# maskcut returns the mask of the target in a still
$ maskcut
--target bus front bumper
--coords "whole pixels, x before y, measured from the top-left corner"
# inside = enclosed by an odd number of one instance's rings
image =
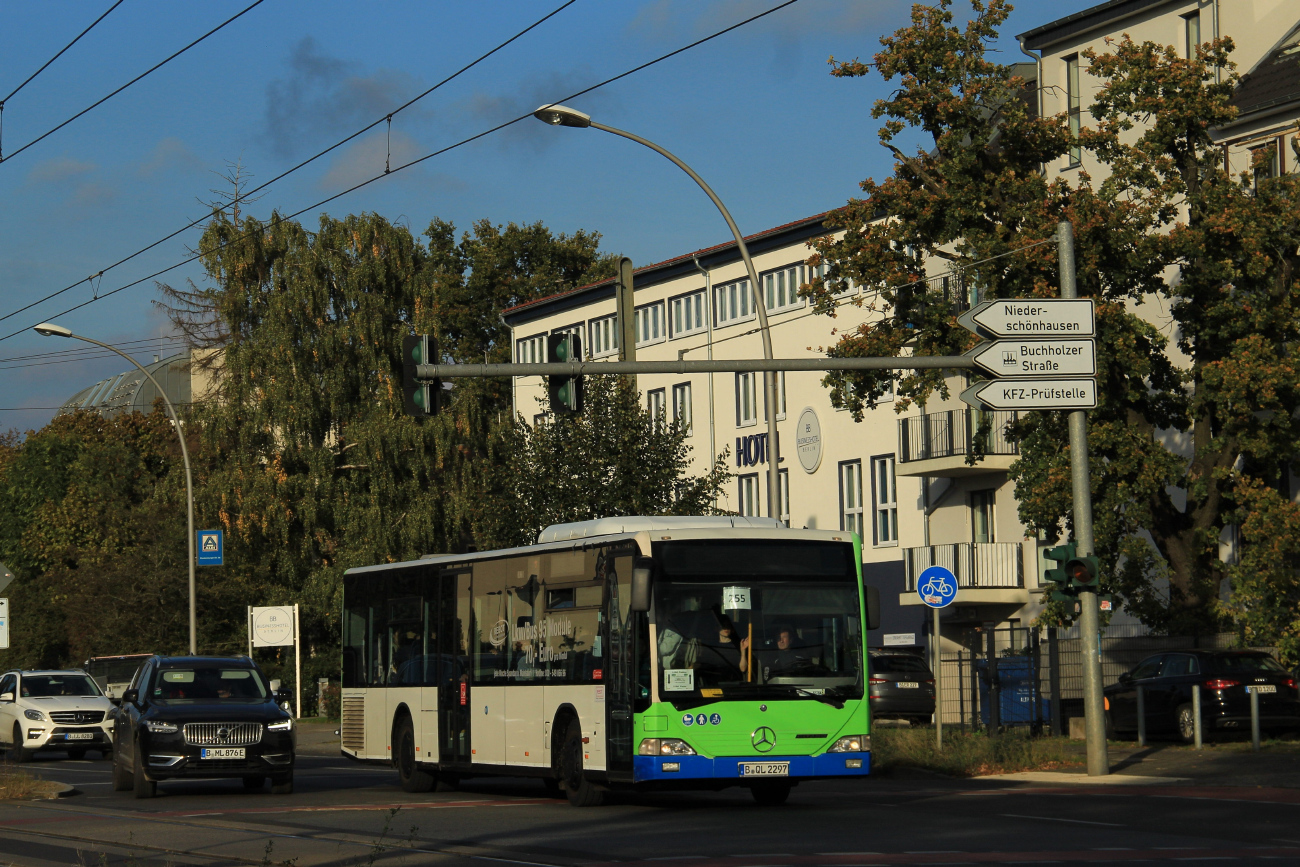
[[[739,756],[710,758],[702,756],[634,756],[634,782],[685,780],[724,779],[747,782],[762,780],[782,780],[797,781],[818,778],[866,776],[870,770],[870,752],[840,752],[811,756]],[[768,765],[788,763],[788,775],[746,775],[743,771],[746,765]]]

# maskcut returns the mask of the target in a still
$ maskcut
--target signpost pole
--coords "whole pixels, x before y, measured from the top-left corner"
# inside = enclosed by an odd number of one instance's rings
[[[295,657],[295,682],[296,694],[295,717],[300,719],[302,715],[302,684],[301,669],[299,615],[299,606],[296,602],[293,607],[293,622]]]
[[[935,713],[936,745],[937,750],[942,750],[942,703],[941,680],[941,668],[942,664],[940,636],[940,608],[933,608],[933,617],[934,661]]]
[[[252,606],[247,606],[247,625],[248,647],[248,655],[251,660],[253,653],[253,610]]]
[[[1099,633],[1099,614],[1097,593],[1089,591],[1079,593],[1087,763],[1087,771],[1090,776],[1109,775],[1109,769],[1105,729]],[[1090,485],[1090,475],[1086,410],[1071,411],[1068,418],[1075,536],[1080,557],[1093,555],[1095,551]],[[1065,299],[1077,298],[1073,229],[1068,220],[1058,224],[1058,249],[1061,297]]]

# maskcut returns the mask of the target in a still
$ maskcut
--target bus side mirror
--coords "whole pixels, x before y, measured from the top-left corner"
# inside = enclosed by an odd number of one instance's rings
[[[880,628],[880,595],[879,588],[871,585],[864,585],[865,593],[867,628],[869,630],[874,630]]]
[[[631,574],[631,596],[630,607],[633,612],[647,612],[651,609],[652,569],[653,562],[650,558],[640,557],[635,560]]]

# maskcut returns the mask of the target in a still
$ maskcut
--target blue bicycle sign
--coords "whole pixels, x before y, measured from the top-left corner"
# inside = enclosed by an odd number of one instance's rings
[[[923,604],[935,609],[944,608],[956,600],[958,586],[956,577],[952,571],[942,566],[932,566],[925,569],[917,578],[917,591]]]

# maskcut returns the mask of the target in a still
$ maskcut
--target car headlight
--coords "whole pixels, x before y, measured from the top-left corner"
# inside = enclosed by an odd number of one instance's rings
[[[291,731],[295,725],[292,717],[290,717],[278,722],[272,723],[267,725],[267,730],[272,731]]]
[[[640,755],[657,756],[671,756],[696,755],[696,751],[683,740],[674,738],[648,738],[641,740],[638,751]]]
[[[870,751],[871,747],[870,736],[862,735],[852,735],[839,738],[830,748],[827,752],[861,752]]]
[[[24,710],[24,715],[27,719],[35,721],[44,721],[45,717],[41,711],[32,709]]]
[[[176,724],[167,722],[151,720],[146,722],[146,727],[150,733],[161,734],[168,734],[178,732],[178,727]]]

